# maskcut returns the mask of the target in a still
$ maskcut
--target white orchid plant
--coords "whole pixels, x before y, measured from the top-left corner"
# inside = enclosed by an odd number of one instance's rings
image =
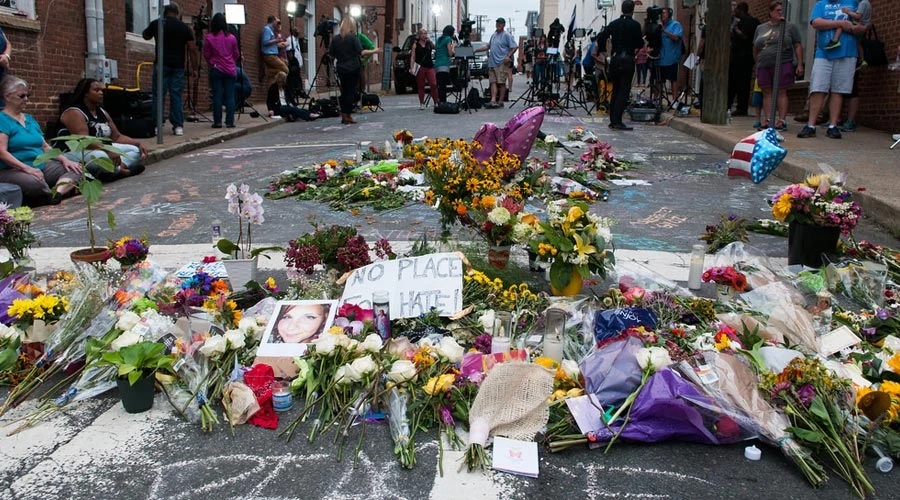
[[[265,220],[262,204],[263,198],[257,193],[251,193],[248,185],[242,183],[239,187],[232,183],[227,187],[225,198],[228,204],[228,213],[237,215],[239,226],[239,231],[237,241],[232,241],[224,238],[219,241],[216,246],[219,250],[235,259],[243,259],[252,258],[271,250],[282,250],[282,247],[268,247],[252,249],[252,226],[262,224]]]

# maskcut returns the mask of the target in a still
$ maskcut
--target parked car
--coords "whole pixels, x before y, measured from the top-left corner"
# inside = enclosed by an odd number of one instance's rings
[[[397,46],[393,48],[394,55],[393,65],[394,79],[394,86],[396,94],[404,94],[416,91],[416,78],[409,73],[409,62],[411,49],[416,39],[416,35],[409,35],[401,46]],[[469,60],[469,71],[471,79],[488,79],[488,52],[476,52],[474,58]],[[457,70],[455,59],[451,65],[451,77],[453,82],[457,82]],[[487,43],[474,40],[472,44],[474,49],[478,49]]]

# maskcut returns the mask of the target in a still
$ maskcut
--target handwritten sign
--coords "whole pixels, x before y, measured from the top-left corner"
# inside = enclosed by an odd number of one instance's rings
[[[459,256],[453,253],[438,253],[418,257],[379,262],[354,270],[346,281],[341,302],[356,304],[364,308],[371,308],[371,298],[374,291],[387,291],[390,295],[390,310],[392,318],[408,317],[417,317],[434,309],[439,310],[441,316],[450,316],[463,308],[462,292],[463,264]]]

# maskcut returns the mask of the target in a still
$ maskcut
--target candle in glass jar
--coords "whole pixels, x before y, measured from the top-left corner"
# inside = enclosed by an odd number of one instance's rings
[[[289,411],[292,407],[292,394],[289,382],[277,381],[272,382],[272,401],[274,410],[277,412]]]
[[[692,246],[688,284],[688,289],[697,290],[701,288],[701,280],[703,271],[705,256],[705,246],[701,244],[697,244]]]
[[[543,347],[543,352],[542,356],[552,359],[559,363],[563,358],[563,341],[561,336],[550,334],[544,336]]]
[[[508,352],[510,349],[510,337],[498,337],[494,336],[496,337],[492,337],[491,350],[491,354]]]
[[[555,153],[555,171],[560,174],[563,170],[564,158],[564,154],[561,149],[557,149]]]

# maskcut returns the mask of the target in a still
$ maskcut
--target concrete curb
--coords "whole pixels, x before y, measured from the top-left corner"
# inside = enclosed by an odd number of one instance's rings
[[[228,129],[208,135],[189,139],[183,142],[176,143],[169,145],[163,145],[157,149],[151,150],[145,163],[147,165],[167,159],[189,152],[250,134],[270,129],[287,122],[279,119],[277,120],[269,119],[268,121],[241,128]],[[148,139],[149,140],[155,140],[155,137]]]
[[[864,191],[857,191],[853,193],[853,197],[861,207],[865,216],[887,229],[896,237],[900,237],[900,206],[895,206],[883,200],[868,194]],[[674,129],[699,139],[729,154],[734,147],[736,141],[723,131],[711,130],[697,126],[692,121],[674,119],[668,123]],[[810,174],[815,173],[800,162],[794,161],[790,154],[772,174],[777,177],[791,183],[801,182]]]

